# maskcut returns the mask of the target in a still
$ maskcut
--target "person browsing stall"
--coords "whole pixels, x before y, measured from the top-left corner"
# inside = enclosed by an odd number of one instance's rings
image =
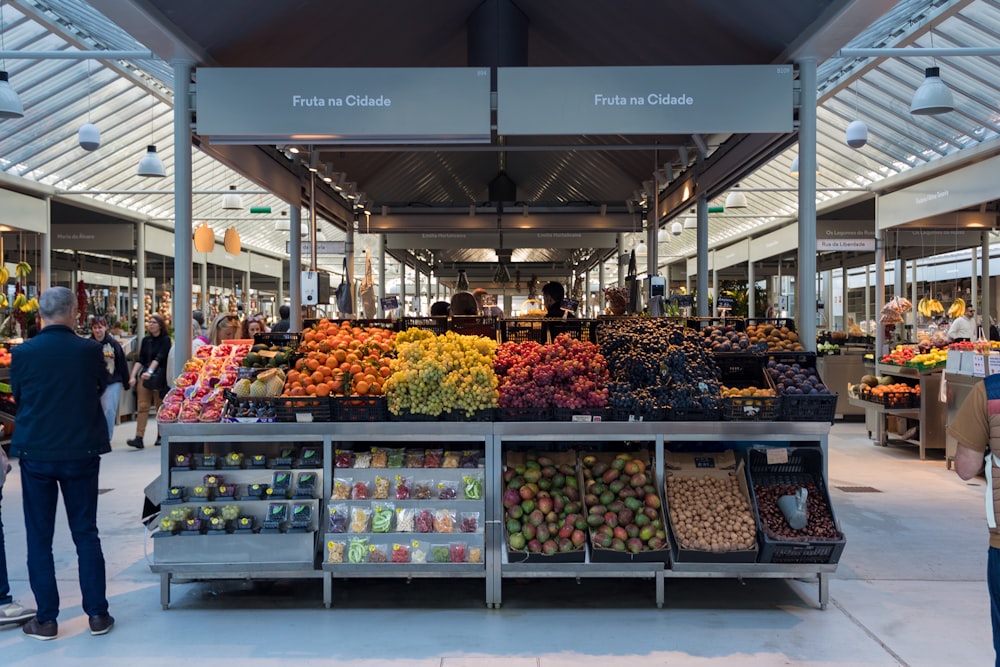
[[[556,281],[552,281],[545,284],[542,289],[543,303],[546,309],[546,313],[545,317],[552,318],[575,318],[575,315],[571,312],[562,308],[562,304],[565,298],[565,292],[562,284]]]
[[[131,380],[137,391],[137,420],[135,437],[126,441],[129,446],[139,449],[144,447],[143,440],[149,417],[149,410],[151,406],[158,409],[162,401],[161,391],[166,388],[167,363],[171,345],[166,323],[163,317],[154,313],[149,318],[146,324],[147,335],[142,339],[137,359],[131,371]],[[159,445],[161,440],[158,435],[154,444]]]
[[[108,425],[109,439],[112,437],[120,399],[123,390],[133,387],[133,380],[129,372],[126,357],[123,349],[119,343],[109,332],[106,319],[98,315],[91,321],[92,339],[101,345],[105,366],[108,374],[106,387],[101,396],[101,407]]]
[[[76,335],[77,296],[66,287],[49,287],[39,296],[39,313],[44,326],[36,337],[13,348],[10,373],[12,392],[18,407],[17,426],[12,436],[11,453],[19,458],[27,547],[28,576],[38,610],[35,617],[21,628],[25,635],[40,640],[52,640],[58,635],[59,595],[53,553],[53,538],[60,492],[77,556],[82,606],[92,635],[106,635],[114,624],[106,594],[106,567],[97,525],[98,490],[101,456],[112,450],[100,398],[106,386],[108,373],[100,343]]]
[[[234,314],[226,313],[217,316],[209,327],[208,336],[210,344],[215,345],[219,345],[225,340],[236,339],[241,330],[241,324],[238,316]]]

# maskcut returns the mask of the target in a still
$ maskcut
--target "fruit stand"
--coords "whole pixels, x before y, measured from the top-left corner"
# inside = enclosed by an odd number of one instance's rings
[[[812,578],[819,583],[819,606],[828,602],[827,575],[834,571],[845,541],[834,524],[830,502],[799,529],[771,525],[782,510],[750,502],[754,492],[773,493],[780,479],[825,490],[827,438],[837,398],[817,375],[815,355],[796,350],[781,326],[753,342],[738,324],[639,318],[571,322],[546,342],[410,328],[398,333],[383,323],[317,321],[284,351],[271,350],[275,341],[235,341],[200,348],[184,367],[158,414],[163,473],[150,498],[163,506],[153,529],[153,571],[161,574],[161,604],[169,606],[172,578],[315,578],[322,581],[327,607],[337,581],[348,578],[472,578],[483,580],[485,605],[500,606],[504,578],[638,577],[653,580],[659,606],[669,577],[753,577]],[[704,459],[703,452],[721,452],[757,465],[716,471],[740,492],[755,519],[700,526],[697,540],[688,531],[689,518],[714,500],[700,490],[696,504],[676,500],[668,516],[665,500],[677,473],[666,476],[666,454]],[[751,344],[775,344],[770,354],[748,354]],[[746,549],[746,540],[761,539],[761,551]],[[812,520],[824,512],[830,516],[824,527]],[[479,321],[480,331],[498,325]]]
[[[945,450],[946,404],[939,400],[940,385],[944,368],[922,370],[914,367],[883,365],[879,366],[886,374],[896,378],[908,380],[919,389],[919,398],[915,404],[896,406],[850,397],[851,404],[865,409],[869,432],[875,443],[881,446],[898,443],[918,446],[920,459],[926,459],[927,450]],[[912,433],[899,433],[889,428],[888,418],[904,419],[917,422]]]

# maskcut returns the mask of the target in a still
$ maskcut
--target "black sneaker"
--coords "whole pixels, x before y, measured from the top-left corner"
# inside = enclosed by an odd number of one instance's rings
[[[154,446],[161,446],[161,437],[159,436],[157,436],[154,443]]]
[[[89,623],[91,634],[95,636],[107,634],[112,628],[116,620],[109,614],[89,616]]]
[[[137,449],[143,449],[144,447],[143,438],[138,436],[132,439],[129,439],[126,441],[128,445]]]
[[[44,641],[51,640],[57,637],[58,626],[56,621],[41,622],[34,618],[22,626],[23,633],[29,637]]]

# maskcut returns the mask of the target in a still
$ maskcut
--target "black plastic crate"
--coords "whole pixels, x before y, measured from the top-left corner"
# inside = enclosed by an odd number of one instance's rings
[[[328,422],[332,420],[330,397],[308,396],[297,396],[295,397],[279,397],[273,399],[278,422]]]
[[[269,332],[265,333],[259,333],[254,335],[254,344],[278,345],[281,346],[298,347],[301,341],[301,333],[297,332]]]
[[[570,319],[557,319],[551,318],[544,320],[544,324],[548,327],[549,342],[554,341],[557,336],[564,334],[581,341],[595,343],[597,342],[597,330],[598,320],[578,318]]]
[[[388,411],[388,417],[390,421],[430,422],[442,421],[442,415],[433,415],[411,412],[407,410],[404,410],[399,413],[393,413],[392,411]]]
[[[240,397],[227,388],[224,392],[226,405],[223,411],[223,420],[229,422],[245,422],[250,423],[275,421],[277,418],[276,397]]]
[[[448,329],[448,316],[443,316],[425,317],[407,316],[402,319],[402,325],[401,330],[405,331],[411,328],[416,328],[431,331],[437,334],[444,334]]]
[[[722,411],[721,407],[701,407],[703,406],[682,408],[671,406],[665,413],[666,421],[719,421],[722,417]]]
[[[399,327],[400,321],[393,319],[365,319],[342,318],[329,320],[340,325],[348,324],[353,327],[385,329],[391,331],[397,331]]]
[[[499,341],[499,319],[495,317],[485,316],[454,316],[448,319],[448,330],[460,335],[480,336],[493,339]]]
[[[670,419],[670,415],[671,409],[667,407],[659,407],[648,410],[633,410],[618,408],[610,408],[609,411],[610,420],[619,422],[642,421],[666,421]]]
[[[759,562],[764,563],[807,564],[837,564],[846,545],[846,539],[840,531],[824,478],[822,451],[817,448],[800,448],[787,448],[787,462],[777,463],[767,463],[767,448],[752,448],[747,451],[747,466],[748,484],[761,548]],[[837,539],[826,539],[804,535],[800,540],[781,540],[770,537],[760,517],[760,509],[755,484],[766,486],[782,484],[801,485],[811,483],[815,485],[830,514],[831,519],[838,532]]]
[[[375,422],[388,420],[388,413],[387,402],[384,396],[337,396],[330,398],[332,406],[332,420],[340,422]]]
[[[754,355],[742,355],[730,354],[715,357],[720,370],[721,383],[730,388],[745,389],[751,387],[775,391],[775,387],[764,367],[761,358]],[[723,418],[728,421],[774,421],[780,418],[781,400],[779,396],[770,396],[726,397],[722,398],[722,408]]]
[[[610,419],[610,410],[605,407],[601,408],[553,408],[553,417],[555,421],[588,421],[587,417],[591,421],[605,421]]]
[[[488,422],[495,421],[496,417],[496,408],[485,408],[487,409],[474,410],[471,414],[465,410],[459,409],[458,410],[444,411],[442,414],[444,421],[463,422]]]
[[[785,328],[794,333],[796,330],[794,318],[746,318],[746,325],[769,325],[781,328]]]
[[[497,420],[506,422],[523,421],[552,421],[553,416],[551,408],[545,407],[533,407],[529,408],[509,407],[499,407],[497,410]]]
[[[834,392],[814,394],[789,394],[781,392],[771,370],[768,368],[768,376],[779,390],[781,398],[781,421],[833,422],[835,418],[838,394]],[[797,364],[801,367],[816,371],[817,361],[816,353],[775,353],[767,354],[765,366],[772,362],[790,365]],[[816,372],[816,376],[821,378]]]
[[[737,331],[742,332],[746,330],[747,319],[739,317],[729,317],[725,318],[715,317],[693,317],[685,319],[687,327],[699,330],[703,330],[710,326],[722,327],[731,326]]]
[[[518,343],[530,341],[542,344],[547,343],[548,330],[543,319],[506,319],[501,321],[501,342],[509,342]]]

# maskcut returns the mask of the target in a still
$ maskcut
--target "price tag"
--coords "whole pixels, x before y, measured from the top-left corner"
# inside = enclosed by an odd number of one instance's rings
[[[568,298],[564,298],[561,305],[562,309],[574,312],[578,309],[579,305],[579,301],[575,299]]]
[[[973,370],[972,375],[975,377],[985,377],[986,373],[986,369],[985,356],[977,354],[973,356]]]
[[[766,462],[770,465],[784,464],[789,462],[788,451],[786,448],[768,448],[766,451]]]
[[[399,301],[398,296],[392,295],[381,299],[381,304],[383,311],[395,310],[399,308]]]
[[[719,296],[716,302],[717,309],[727,309],[731,310],[734,306],[734,301],[733,297],[725,296]]]
[[[1000,355],[990,354],[988,357],[988,370],[990,375],[1000,373]]]
[[[687,307],[688,308],[693,307],[694,303],[694,299],[693,295],[674,295],[670,298],[678,307],[683,308]]]

